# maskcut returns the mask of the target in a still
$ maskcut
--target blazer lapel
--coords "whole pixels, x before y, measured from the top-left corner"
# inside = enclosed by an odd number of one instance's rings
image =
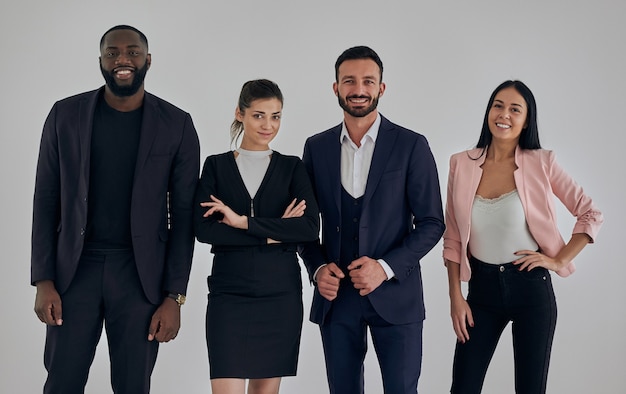
[[[159,107],[155,99],[150,94],[146,92],[144,98],[143,116],[136,164],[135,173],[135,178],[138,175],[149,155],[153,143],[157,134],[159,125],[162,123],[158,121],[160,114]]]
[[[330,188],[330,192],[335,201],[338,212],[341,213],[341,154],[341,143],[340,138],[341,134],[342,124],[338,125],[330,134],[332,140],[329,143],[328,149],[325,156],[326,169],[328,184]]]
[[[366,206],[371,199],[385,170],[386,164],[391,156],[395,142],[397,138],[397,134],[392,123],[381,115],[381,122],[378,133],[368,175],[364,198],[363,206]]]
[[[80,163],[81,179],[84,184],[85,190],[88,190],[90,165],[91,142],[91,138],[93,130],[93,121],[97,103],[99,98],[101,95],[104,88],[103,87],[94,91],[85,99],[80,101],[77,125],[78,129],[80,152]]]
[[[521,200],[527,222],[533,216],[528,213],[527,207],[531,206],[531,203],[527,196],[526,190],[527,191],[525,179],[526,179],[525,173],[524,169],[532,165],[532,161],[527,162],[529,163],[524,163],[525,156],[523,153],[522,149],[517,146],[515,152],[515,162],[518,168],[513,172],[516,187],[518,191],[518,194]]]
[[[475,164],[472,168],[472,173],[470,177],[472,184],[469,188],[466,188],[468,194],[465,200],[468,204],[467,208],[465,212],[471,212],[474,201],[479,184],[482,177],[482,168],[481,166],[484,161],[480,162],[476,161],[473,163]]]
[[[482,177],[482,166],[486,158],[486,151],[480,158],[476,160],[472,160],[473,165],[471,168],[471,173],[467,180],[472,183],[467,187],[463,188],[467,194],[463,200],[467,205],[465,208],[464,212],[471,212],[474,200],[480,181]],[[481,155],[482,149],[483,148],[470,151],[469,155],[472,157],[476,157],[477,155]]]

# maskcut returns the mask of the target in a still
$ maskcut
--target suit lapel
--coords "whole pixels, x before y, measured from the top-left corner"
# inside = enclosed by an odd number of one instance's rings
[[[397,134],[392,123],[381,115],[381,122],[378,133],[368,175],[364,198],[363,205],[367,206],[372,197],[385,170],[386,164],[391,156],[395,142],[397,138]]]
[[[482,166],[486,158],[486,151],[478,160],[471,160],[472,165],[469,170],[470,172],[467,177],[467,181],[461,178],[460,182],[462,182],[468,187],[458,188],[457,189],[462,189],[466,194],[463,200],[466,204],[463,212],[471,212],[475,196],[482,177]],[[469,157],[476,157],[482,154],[482,148],[478,149],[475,149],[469,152]],[[462,177],[467,176],[464,174],[458,173]],[[468,181],[470,184],[466,185]]]
[[[334,128],[330,134],[331,138],[328,149],[325,153],[325,161],[327,170],[326,172],[328,179],[327,181],[330,188],[330,192],[334,199],[339,213],[341,212],[341,153],[341,144],[340,139],[342,127],[342,123],[340,125]]]
[[[144,102],[143,117],[142,122],[135,172],[135,176],[136,178],[148,157],[152,146],[158,132],[158,128],[161,123],[158,119],[160,115],[159,107],[155,99],[147,92],[145,93]]]
[[[527,210],[530,205],[526,192],[525,173],[524,169],[528,169],[533,163],[530,159],[528,163],[524,163],[525,156],[522,150],[517,146],[515,152],[515,162],[518,168],[513,172],[516,187],[519,196],[522,202],[522,204],[527,221],[532,217]]]
[[[80,159],[81,179],[84,183],[85,189],[87,191],[90,168],[91,138],[93,130],[93,124],[94,116],[98,100],[101,95],[104,88],[99,89],[94,91],[84,99],[80,101],[79,108],[78,123],[77,125],[78,129],[80,152]]]

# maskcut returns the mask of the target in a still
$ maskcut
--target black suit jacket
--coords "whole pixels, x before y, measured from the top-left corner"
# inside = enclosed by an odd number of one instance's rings
[[[162,303],[164,291],[185,294],[190,272],[194,244],[193,231],[192,204],[199,171],[199,144],[197,134],[189,114],[146,91],[143,104],[143,118],[132,192],[131,213],[131,231],[134,254],[140,279],[147,298],[154,304]],[[104,89],[100,89],[70,97],[55,103],[46,120],[41,141],[35,186],[32,235],[31,284],[41,280],[54,280],[57,291],[61,294],[67,290],[75,274],[83,247],[87,219],[91,141],[94,113],[97,101]]]
[[[382,117],[368,176],[363,202],[359,231],[359,255],[386,261],[395,273],[395,278],[384,282],[368,296],[378,314],[391,324],[403,324],[422,321],[425,317],[419,261],[439,242],[445,228],[437,169],[432,153],[424,136],[394,124]],[[311,178],[322,219],[322,244],[307,244],[301,251],[301,256],[311,277],[322,264],[339,261],[341,242],[341,174],[340,170],[341,150],[340,139],[342,124],[311,137],[305,143],[303,161]],[[310,319],[317,324],[323,323],[331,304],[315,289]]]

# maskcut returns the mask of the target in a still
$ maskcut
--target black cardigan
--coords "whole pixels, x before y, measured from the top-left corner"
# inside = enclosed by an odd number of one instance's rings
[[[299,158],[294,156],[285,156],[275,151],[271,155],[270,163],[254,199],[250,197],[237,166],[233,151],[210,156],[206,158],[196,192],[194,207],[194,224],[195,234],[198,241],[212,245],[212,251],[242,247],[266,245],[268,238],[285,243],[294,244],[317,240],[319,236],[319,212],[310,180],[303,164]],[[248,229],[244,230],[231,227],[218,221],[217,214],[206,218],[202,216],[208,208],[201,207],[199,203],[210,201],[210,195],[214,195],[238,214],[248,216]],[[306,201],[306,209],[302,217],[282,219],[284,210],[294,198]],[[254,216],[250,215],[253,206]]]

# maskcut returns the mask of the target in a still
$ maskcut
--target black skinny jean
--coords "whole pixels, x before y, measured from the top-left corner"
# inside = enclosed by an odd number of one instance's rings
[[[511,321],[514,353],[515,377],[515,393],[520,394],[545,394],[551,349],[556,325],[557,308],[549,271],[543,268],[521,271],[511,263],[500,265],[487,264],[471,257],[472,276],[469,283],[467,300],[474,318],[474,327],[468,327],[470,339],[463,344],[457,343],[454,360],[451,394],[476,394],[481,392],[487,369],[501,335],[507,324]]]

